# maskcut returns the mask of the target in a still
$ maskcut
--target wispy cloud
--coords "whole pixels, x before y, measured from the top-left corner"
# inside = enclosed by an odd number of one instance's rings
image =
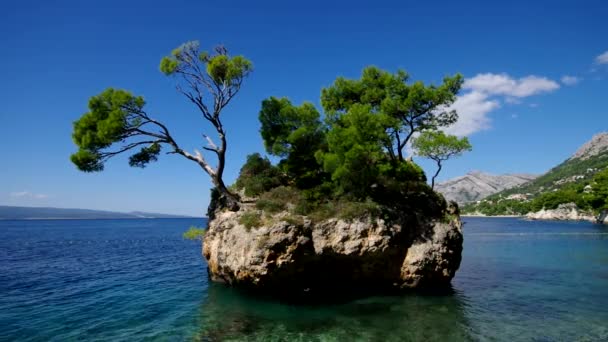
[[[562,84],[570,86],[578,84],[582,79],[575,76],[565,75],[561,77],[561,83],[564,83]]]
[[[19,192],[11,192],[8,196],[15,198],[35,199],[45,199],[49,197],[48,195],[44,194],[34,193],[27,191],[21,191]]]
[[[484,93],[490,95],[501,95],[518,98],[527,97],[532,95],[554,91],[560,87],[558,83],[547,78],[533,75],[515,79],[504,73],[500,74],[486,73],[484,74],[479,74],[472,78],[465,80],[462,88]]]
[[[598,64],[608,64],[608,51],[605,51],[605,52],[599,55],[595,58],[595,63]]]
[[[484,73],[465,80],[463,87],[467,92],[459,96],[449,109],[455,109],[459,116],[458,122],[446,129],[446,133],[462,136],[469,135],[479,131],[485,130],[491,127],[489,113],[501,107],[501,103],[516,105],[522,103],[523,98],[543,93],[551,92],[560,88],[559,83],[545,77],[531,75],[517,79],[505,74]]]

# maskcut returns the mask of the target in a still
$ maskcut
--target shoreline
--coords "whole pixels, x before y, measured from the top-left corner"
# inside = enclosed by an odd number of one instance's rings
[[[594,220],[582,218],[576,219],[554,219],[546,218],[542,219],[534,218],[529,218],[525,215],[495,215],[491,216],[483,215],[466,214],[464,215],[460,215],[461,218],[519,218],[523,220],[530,221],[553,221],[560,222],[558,221],[569,222],[589,222],[599,224],[603,224],[608,225],[608,223],[604,223],[598,222],[594,218]]]
[[[494,215],[490,216],[486,215],[466,214],[461,214],[460,217],[473,217],[492,218],[523,218],[526,216],[522,215]]]

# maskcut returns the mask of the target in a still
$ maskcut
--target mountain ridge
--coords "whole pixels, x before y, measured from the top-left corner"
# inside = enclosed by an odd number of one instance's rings
[[[436,190],[443,194],[447,200],[453,200],[460,204],[475,202],[500,191],[520,185],[537,177],[536,175],[528,174],[512,174],[496,175],[479,171],[470,171],[467,174],[447,180],[436,185]]]
[[[524,215],[545,210],[554,210],[565,204],[574,203],[579,210],[587,215],[596,215],[603,210],[608,210],[608,195],[603,194],[608,186],[606,182],[606,172],[608,172],[608,132],[602,132],[593,136],[590,140],[579,147],[570,157],[529,182],[504,190],[489,196],[478,202],[465,205],[462,209],[464,213],[490,215]]]
[[[47,219],[147,219],[170,218],[196,218],[191,216],[143,212],[139,211],[125,212],[120,212],[101,210],[74,208],[38,207],[14,206],[0,205],[0,219],[5,220],[24,220]]]

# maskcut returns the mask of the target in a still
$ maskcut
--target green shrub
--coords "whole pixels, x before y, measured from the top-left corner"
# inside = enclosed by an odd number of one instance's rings
[[[339,218],[346,220],[352,220],[362,218],[368,216],[375,217],[379,217],[381,214],[381,210],[380,206],[376,203],[368,199],[364,202],[343,202],[338,204],[337,210],[337,214]]]
[[[190,240],[202,240],[206,232],[206,229],[201,228],[193,226],[191,226],[187,231],[183,233],[183,238]]]
[[[283,186],[279,186],[279,187],[272,189],[269,191],[262,194],[256,203],[256,208],[264,211],[270,213],[274,213],[282,211],[287,209],[288,202],[295,206],[299,202],[301,197],[299,192],[295,189],[290,187]]]
[[[282,218],[282,220],[292,225],[297,226],[302,226],[304,223],[304,219],[300,216],[289,215]]]
[[[249,155],[246,162],[241,169],[239,176],[235,184],[236,189],[243,189],[246,196],[258,196],[261,194],[286,183],[285,177],[279,168],[275,166],[273,166],[267,158],[262,158],[260,154],[257,153]]]
[[[286,204],[281,202],[267,199],[266,199],[261,198],[256,201],[256,208],[265,212],[273,214],[282,211],[286,209]]]
[[[255,211],[248,211],[243,214],[239,219],[239,223],[245,226],[247,230],[254,228],[260,227],[262,224],[261,214],[259,212]]]
[[[331,218],[336,217],[337,208],[335,202],[325,202],[327,203],[322,203],[314,207],[308,214],[308,215],[314,222],[318,222],[326,220]]]

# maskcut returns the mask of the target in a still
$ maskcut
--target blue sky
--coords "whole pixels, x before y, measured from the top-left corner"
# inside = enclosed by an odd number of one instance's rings
[[[475,150],[446,164],[439,179],[444,180],[476,169],[492,173],[541,173],[567,158],[594,134],[608,129],[606,102],[608,91],[608,5],[605,1],[506,1],[496,5],[486,1],[385,2],[327,1],[120,1],[5,1],[0,7],[0,95],[0,205],[76,207],[125,211],[136,210],[201,215],[208,204],[210,180],[195,164],[176,155],[163,155],[159,162],[144,169],[129,168],[125,158],[112,159],[101,174],[82,174],[68,161],[75,148],[71,140],[72,122],[85,112],[88,98],[109,86],[127,89],[146,97],[148,113],[167,124],[184,147],[192,150],[204,144],[200,133],[211,131],[193,107],[174,90],[174,81],[158,72],[159,59],[184,41],[199,40],[204,48],[223,42],[233,54],[242,54],[253,61],[255,70],[223,115],[230,145],[226,174],[228,184],[234,180],[247,154],[263,150],[257,118],[261,100],[271,95],[289,97],[295,104],[307,100],[318,104],[321,87],[328,86],[337,76],[358,77],[362,68],[372,64],[392,71],[402,67],[416,80],[439,82],[443,76],[461,72],[467,80],[456,105],[462,120],[450,132],[469,136]],[[420,161],[428,173],[435,172],[431,163]]]

